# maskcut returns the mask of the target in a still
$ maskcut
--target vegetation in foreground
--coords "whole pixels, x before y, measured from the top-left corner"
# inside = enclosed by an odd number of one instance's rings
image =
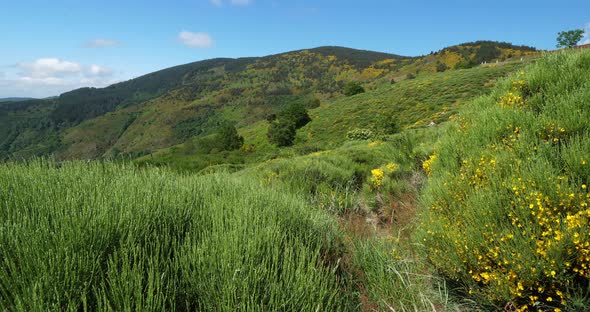
[[[324,212],[302,203],[301,198],[225,174],[217,174],[199,177],[185,176],[158,169],[141,170],[128,166],[100,163],[33,161],[27,164],[0,164],[0,260],[0,306],[2,310],[69,310],[162,311],[166,310],[241,311],[335,311],[354,310],[358,305],[350,289],[351,285],[339,266],[340,248],[338,227]]]
[[[423,195],[425,206],[419,238],[426,246],[429,260],[450,279],[459,283],[465,295],[492,309],[512,308],[518,310],[582,311],[590,309],[590,275],[589,194],[590,121],[590,52],[561,52],[548,55],[535,64],[503,81],[492,93],[473,102],[461,112],[423,166],[430,175],[428,186]]]

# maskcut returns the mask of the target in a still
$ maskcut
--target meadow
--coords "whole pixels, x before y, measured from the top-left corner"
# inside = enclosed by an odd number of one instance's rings
[[[37,160],[24,164],[0,164],[0,221],[0,259],[0,305],[3,310],[68,310],[161,311],[165,310],[254,311],[276,310],[293,311],[351,310],[358,305],[347,290],[351,287],[349,280],[341,272],[338,261],[341,250],[337,224],[323,212],[303,203],[301,198],[225,174],[217,174],[201,177],[185,176],[159,169],[141,170],[128,165],[76,162],[57,164],[51,161]]]

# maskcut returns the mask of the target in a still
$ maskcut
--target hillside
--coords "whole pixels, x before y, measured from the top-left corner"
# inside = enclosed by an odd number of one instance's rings
[[[0,102],[21,102],[23,101],[34,100],[33,98],[19,97],[11,97],[7,98],[0,98]]]
[[[137,159],[138,163],[172,164],[191,173],[150,166],[142,168],[130,162],[37,160],[0,163],[0,255],[0,307],[5,310],[123,310],[316,311],[589,311],[589,172],[590,50],[568,50],[544,55],[529,64],[510,62],[419,76],[414,79],[378,85],[362,94],[325,101],[310,111],[313,120],[299,129],[295,146],[279,148],[264,142],[266,120],[243,125],[239,130],[252,150],[198,152],[212,136],[201,136]],[[389,133],[372,116],[393,108],[401,127]],[[348,134],[349,130],[363,129],[374,134],[363,139]]]
[[[474,311],[499,310],[586,311],[590,306],[588,290],[589,273],[588,195],[588,120],[590,52],[583,50],[536,54],[531,49],[477,41],[414,58],[330,47],[298,51],[256,59],[218,59],[192,65],[192,71],[176,69],[166,77],[183,74],[180,82],[171,77],[168,89],[141,100],[137,97],[104,112],[81,109],[81,120],[53,120],[63,103],[59,99],[12,102],[0,106],[0,127],[9,133],[2,146],[5,158],[28,158],[35,155],[52,155],[56,158],[0,163],[0,230],[0,308],[7,310],[82,310],[86,305],[91,310],[236,310],[415,311]],[[297,129],[293,145],[282,147],[270,143],[267,134],[273,121],[295,103],[305,108],[311,120]],[[239,150],[220,149],[218,130],[230,121],[245,141]],[[366,92],[346,96],[342,90],[351,80],[360,84]],[[74,90],[78,97],[87,92],[97,101],[111,88]],[[148,77],[123,86],[149,85]],[[69,159],[101,159],[88,162]]]
[[[491,94],[480,98],[464,108],[437,143],[424,167],[430,176],[423,197],[424,202],[419,239],[425,245],[429,260],[450,280],[454,281],[477,302],[498,311],[509,303],[521,311],[537,309],[544,311],[587,311],[590,307],[588,300],[589,254],[590,239],[588,229],[590,194],[587,187],[589,182],[590,128],[587,121],[590,116],[590,95],[589,91],[590,55],[588,51],[562,51],[545,56],[534,65],[501,81]]]
[[[365,93],[349,97],[340,97],[331,101],[323,101],[319,107],[309,109],[311,122],[299,130],[293,148],[278,148],[268,143],[267,134],[269,123],[265,120],[241,127],[239,131],[249,149],[230,152],[212,151],[206,147],[208,141],[198,137],[170,148],[166,148],[138,159],[139,163],[167,165],[180,169],[200,170],[207,166],[221,163],[240,164],[254,163],[277,157],[289,157],[295,154],[302,154],[332,149],[340,146],[347,141],[347,133],[356,129],[367,129],[376,134],[380,134],[379,119],[390,118],[400,127],[409,129],[426,127],[447,121],[469,100],[488,92],[497,79],[522,67],[522,62],[491,67],[480,67],[421,76],[415,79],[406,80],[393,84],[389,83],[381,84]]]
[[[477,42],[444,49],[424,57],[406,57],[390,54],[336,47],[324,47],[257,58],[227,59],[214,59],[173,67],[101,89],[89,88],[78,89],[47,100],[31,100],[0,107],[0,158],[27,158],[32,156],[54,154],[60,159],[93,159],[123,155],[132,158],[152,153],[193,139],[210,135],[223,123],[234,123],[245,131],[291,103],[301,103],[309,108],[340,100],[345,83],[352,81],[359,82],[369,90],[376,89],[393,81],[405,80],[409,74],[420,77],[435,73],[476,66],[478,61],[512,60],[519,61],[523,57],[535,54],[534,49],[490,42]],[[452,106],[452,101],[442,101]]]

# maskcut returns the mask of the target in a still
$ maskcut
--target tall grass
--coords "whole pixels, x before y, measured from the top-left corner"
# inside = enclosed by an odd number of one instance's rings
[[[390,239],[372,239],[355,239],[354,244],[353,266],[362,270],[359,277],[364,286],[365,294],[374,305],[374,309],[381,311],[398,311],[402,312],[417,311],[450,311],[459,306],[452,300],[444,279],[431,270],[425,261],[410,254],[407,247],[403,247]]]
[[[93,162],[68,162],[59,164],[43,160],[36,160],[25,164],[0,164],[0,310],[80,310],[153,311],[176,310],[229,311],[339,311],[356,309],[357,304],[351,294],[349,282],[340,276],[337,260],[341,251],[339,233],[334,222],[321,211],[313,210],[298,197],[261,186],[256,181],[219,174],[196,177],[186,176],[159,169],[141,170],[125,165]]]

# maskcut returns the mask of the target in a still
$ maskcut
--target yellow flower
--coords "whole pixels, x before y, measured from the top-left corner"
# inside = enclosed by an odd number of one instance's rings
[[[423,166],[424,171],[428,174],[426,175],[431,175],[432,171],[432,165],[436,160],[438,155],[434,154],[430,156],[428,160],[424,161]]]
[[[384,173],[382,169],[378,168],[377,169],[373,169],[371,172],[372,176],[372,180],[375,187],[377,188],[381,186],[384,177]]]
[[[389,163],[386,165],[386,169],[393,173],[393,172],[397,171],[398,167],[398,165],[394,163]]]

